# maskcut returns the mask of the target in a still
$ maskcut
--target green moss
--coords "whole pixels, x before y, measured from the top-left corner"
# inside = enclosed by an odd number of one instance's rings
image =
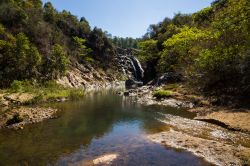
[[[156,90],[153,94],[153,96],[157,98],[158,99],[166,98],[171,97],[173,92],[169,90]]]

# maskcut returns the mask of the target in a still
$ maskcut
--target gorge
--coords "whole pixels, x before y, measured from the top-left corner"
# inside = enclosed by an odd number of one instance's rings
[[[216,0],[188,14],[177,13],[163,19],[154,12],[165,11],[173,4],[180,9],[190,9],[206,1],[187,0],[178,4],[178,1],[153,1],[133,0],[119,1],[114,0],[104,1],[69,2],[58,0],[42,0],[0,0],[0,166],[26,165],[35,166],[117,166],[153,166],[208,166],[212,165],[225,166],[250,166],[250,32],[250,0]],[[163,20],[155,24],[150,24],[145,34],[138,38],[114,36],[101,28],[91,26],[96,21],[106,28],[103,23],[114,21],[110,29],[119,27],[120,33],[134,31],[154,15]],[[72,15],[76,12],[86,12],[86,18],[79,15]],[[73,7],[72,11],[60,10],[64,4],[64,8]],[[93,20],[94,16],[106,16],[102,19],[98,18]],[[124,12],[124,17],[113,21]],[[142,17],[133,22],[137,16]],[[110,11],[112,16],[106,17]],[[125,21],[127,26],[122,26]],[[148,17],[143,16],[150,13]]]

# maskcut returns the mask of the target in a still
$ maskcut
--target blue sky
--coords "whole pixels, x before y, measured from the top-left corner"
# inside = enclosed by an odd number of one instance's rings
[[[89,22],[92,28],[96,26],[105,30],[112,34],[113,36],[130,37],[140,37],[147,32],[146,31],[150,24],[155,24],[162,20],[166,17],[173,17],[174,13],[192,13],[198,11],[203,8],[209,6],[213,0],[42,0],[45,2],[50,1],[56,9],[60,11],[64,9],[70,11],[74,15],[79,17],[84,16]]]

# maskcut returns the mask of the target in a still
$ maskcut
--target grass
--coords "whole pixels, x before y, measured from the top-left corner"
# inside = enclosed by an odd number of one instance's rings
[[[57,99],[68,98],[66,99],[74,100],[82,98],[84,96],[84,92],[83,89],[70,88],[66,88],[60,85],[59,85],[54,81],[50,81],[43,84],[43,85],[35,83],[31,83],[30,81],[14,81],[11,86],[7,91],[9,93],[28,93],[34,95],[33,99],[30,100],[25,103],[28,104],[34,104],[40,102],[50,101],[54,101]]]
[[[173,84],[167,84],[164,86],[163,87],[164,90],[176,90],[180,89],[181,85],[175,83]]]
[[[173,92],[169,90],[164,90],[160,89],[162,90],[156,90],[153,94],[153,96],[157,98],[158,99],[167,98],[172,96]]]

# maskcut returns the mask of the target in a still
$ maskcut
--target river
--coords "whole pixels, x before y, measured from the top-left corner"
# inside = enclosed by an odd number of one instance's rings
[[[108,90],[106,91],[101,91],[88,94],[80,101],[57,103],[46,105],[51,107],[60,109],[57,119],[49,120],[36,124],[28,125],[22,130],[13,130],[5,129],[0,131],[0,165],[6,166],[23,165],[35,166],[44,165],[93,165],[93,160],[104,155],[109,155],[113,156],[113,161],[110,165],[123,165],[136,166],[140,165],[179,166],[183,165],[188,166],[205,166],[210,164],[188,152],[163,146],[147,139],[147,135],[157,133],[167,129],[165,124],[157,120],[162,116],[169,114],[189,118],[194,117],[194,114],[186,112],[185,110],[155,106],[145,106],[137,104],[133,99],[117,95],[115,91]],[[106,163],[98,163],[102,166]]]

